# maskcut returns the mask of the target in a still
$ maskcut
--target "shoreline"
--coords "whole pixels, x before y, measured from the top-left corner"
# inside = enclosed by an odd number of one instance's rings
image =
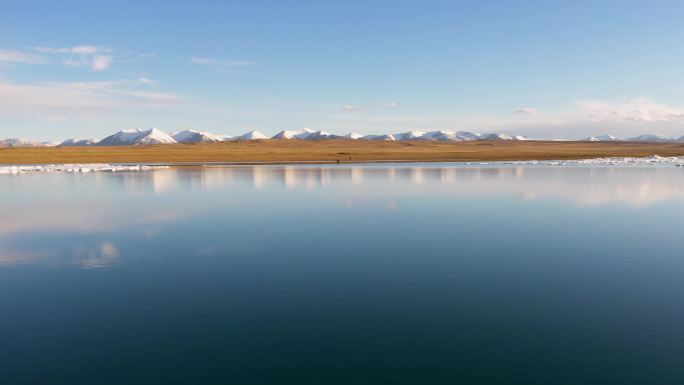
[[[373,142],[269,140],[259,141],[166,145],[102,147],[98,146],[78,147],[14,147],[0,148],[0,165],[95,164],[139,164],[183,166],[214,165],[260,165],[315,164],[417,163],[424,163],[546,161],[560,161],[605,158],[641,158],[655,155],[665,157],[684,156],[684,143],[600,142],[507,142],[502,141],[482,142]]]
[[[264,166],[339,166],[346,167],[353,166],[386,165],[436,165],[458,167],[502,167],[506,166],[521,167],[539,166],[554,167],[651,167],[659,166],[684,167],[684,156],[672,157],[649,156],[647,157],[618,157],[579,159],[551,160],[483,161],[462,162],[416,161],[383,161],[356,163],[319,163],[309,162],[287,163],[228,163],[224,162],[202,163],[122,163],[103,164],[99,163],[67,164],[0,165],[0,175],[11,175],[31,173],[50,173],[54,172],[75,173],[104,172],[135,172],[174,168],[205,168]]]

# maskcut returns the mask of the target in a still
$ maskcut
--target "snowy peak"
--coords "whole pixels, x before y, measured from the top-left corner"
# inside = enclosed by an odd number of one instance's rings
[[[472,132],[466,131],[457,131],[455,134],[460,140],[465,141],[469,141],[480,140],[480,135]]]
[[[646,134],[642,135],[629,139],[630,141],[651,142],[671,142],[675,139],[671,137],[663,134],[657,133],[659,134]]]
[[[90,146],[95,144],[98,142],[94,139],[83,139],[79,140],[75,139],[67,139],[57,145],[60,147],[65,147],[86,146]]]
[[[344,136],[340,135],[332,134],[322,130],[316,131],[306,128],[300,130],[296,130],[282,131],[272,137],[274,139],[282,139],[315,140],[338,139],[357,139],[363,136],[355,133],[354,135],[358,137],[352,138],[349,134]]]
[[[582,140],[583,141],[596,142],[605,142],[622,141],[625,139],[618,137],[608,134],[605,135],[588,137]]]
[[[513,137],[504,134],[498,133],[490,133],[486,134],[483,134],[479,136],[479,140],[496,141],[497,141],[513,140]]]
[[[432,132],[427,132],[420,138],[424,140],[443,141],[462,141],[455,132],[445,131],[430,131]]]
[[[425,132],[421,131],[411,131],[407,132],[395,134],[392,136],[397,140],[418,140],[422,139],[425,134]]]
[[[397,140],[411,140],[434,141],[463,141],[486,140],[525,140],[526,138],[519,136],[513,137],[499,133],[482,134],[482,135],[466,131],[459,131],[455,132],[447,131],[431,131],[427,132],[421,131],[412,131],[392,135]]]
[[[142,132],[140,137],[136,139],[137,144],[171,144],[178,142],[172,137],[164,132],[153,127],[152,129]]]
[[[340,139],[349,139],[344,136],[332,134],[324,131],[317,131],[315,132],[310,134],[307,138],[307,140],[321,140]]]
[[[599,141],[621,141],[625,139],[618,137],[617,137],[610,134],[606,134],[608,135],[603,135],[596,137]]]
[[[53,142],[43,142],[35,140],[26,139],[18,138],[9,138],[7,139],[0,140],[0,147],[49,147],[54,146],[57,144]]]
[[[128,129],[120,131],[99,141],[96,145],[103,146],[137,145],[168,144],[178,143],[174,138],[160,130],[153,128],[148,130],[142,131],[139,129]]]
[[[171,137],[175,140],[180,143],[193,143],[214,142],[223,141],[224,139],[220,136],[215,135],[208,132],[200,132],[193,130],[184,130],[182,131],[171,133]]]
[[[299,130],[285,130],[280,132],[272,137],[274,139],[307,139],[312,134],[316,131],[306,128]]]
[[[392,141],[396,140],[394,136],[392,135],[388,135],[384,134],[386,135],[367,135],[360,138],[358,139],[361,140],[382,141]]]
[[[269,139],[269,137],[265,135],[258,131],[251,131],[247,133],[233,138],[231,139],[240,141],[245,140],[256,140]]]

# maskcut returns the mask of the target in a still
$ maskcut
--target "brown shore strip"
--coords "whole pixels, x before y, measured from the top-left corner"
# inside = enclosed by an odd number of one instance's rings
[[[509,141],[447,142],[420,142],[398,141],[394,142],[335,140],[311,141],[289,140],[250,141],[190,144],[104,147],[44,147],[0,148],[0,164],[110,163],[269,163],[357,163],[391,161],[404,162],[437,162],[578,159],[604,157],[641,157],[654,155],[665,156],[684,156],[684,144],[678,143],[593,142]]]

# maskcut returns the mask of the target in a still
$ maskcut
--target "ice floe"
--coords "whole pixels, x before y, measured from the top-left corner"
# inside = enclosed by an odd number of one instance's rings
[[[99,172],[143,171],[164,168],[168,168],[168,166],[132,164],[52,164],[48,165],[18,165],[0,166],[0,174],[16,174],[40,172],[69,172],[76,173]]]
[[[684,167],[684,157],[663,157],[656,155],[647,157],[610,157],[600,158],[578,159],[556,160],[531,160],[509,161],[492,161],[464,162],[461,164],[470,165],[489,165],[493,166],[500,165],[529,165],[552,166],[639,166],[658,165]]]

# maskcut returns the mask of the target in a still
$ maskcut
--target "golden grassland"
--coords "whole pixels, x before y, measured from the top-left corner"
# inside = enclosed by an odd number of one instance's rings
[[[102,147],[52,147],[0,148],[0,164],[102,163],[256,163],[353,163],[395,161],[409,162],[521,160],[575,159],[603,157],[684,156],[684,143],[566,142],[532,141],[528,142],[507,141],[449,142],[393,142],[338,140],[307,141],[291,140],[258,140],[252,141],[191,144]]]

